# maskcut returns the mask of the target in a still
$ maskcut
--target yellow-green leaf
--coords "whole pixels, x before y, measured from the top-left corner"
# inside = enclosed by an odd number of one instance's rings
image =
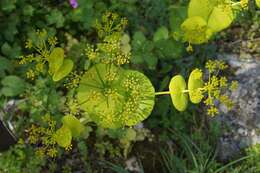
[[[188,94],[183,91],[186,90],[186,83],[184,79],[181,75],[175,75],[171,80],[169,85],[169,89],[172,101],[175,108],[179,111],[184,111],[186,108],[188,104]]]
[[[213,8],[214,2],[213,4],[212,0],[191,0],[188,7],[188,17],[193,17],[197,16],[201,17],[206,21],[207,21],[210,14]]]
[[[72,135],[70,129],[66,126],[63,125],[60,129],[57,130],[54,136],[55,140],[59,146],[60,146],[65,148],[70,146],[71,145]]]
[[[53,77],[53,81],[55,81],[55,82],[60,80],[64,78],[66,76],[72,71],[73,67],[74,64],[72,60],[68,59],[65,59],[62,65],[59,70],[54,73]]]
[[[197,69],[196,69],[192,71],[189,77],[188,84],[189,95],[191,102],[197,104],[195,103],[199,103],[202,100],[203,96],[201,92],[200,88],[202,88],[204,83],[202,79],[202,74],[201,70]]]
[[[232,23],[233,19],[233,13],[231,5],[219,5],[215,7],[214,7],[212,12],[209,18],[208,23],[208,27],[214,32],[218,32],[226,28]]]
[[[212,30],[207,27],[207,23],[202,17],[196,16],[195,17],[191,17],[187,19],[182,23],[181,28],[183,30],[184,34],[184,40],[189,42],[193,44],[200,44],[204,43],[208,41],[212,35]]]
[[[260,0],[255,0],[257,7],[260,8]]]
[[[75,116],[71,115],[67,115],[63,117],[62,120],[63,125],[64,125],[69,128],[71,132],[73,137],[79,137],[83,130],[84,130],[84,126],[81,123]]]
[[[58,71],[63,64],[64,58],[64,51],[63,49],[58,47],[59,48],[54,48],[51,53],[49,57],[48,58],[49,66],[49,70],[50,74],[53,74]]]

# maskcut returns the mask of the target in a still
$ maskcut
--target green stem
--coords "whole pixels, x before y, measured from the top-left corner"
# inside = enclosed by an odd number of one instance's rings
[[[241,5],[241,2],[236,2],[231,4],[232,7],[236,6]]]
[[[188,93],[190,91],[188,90],[183,90],[182,93]]]
[[[155,92],[155,95],[165,95],[170,94],[170,91],[165,91],[161,92]]]

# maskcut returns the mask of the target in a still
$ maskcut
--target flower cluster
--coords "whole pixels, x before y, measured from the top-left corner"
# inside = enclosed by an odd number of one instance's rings
[[[30,144],[36,145],[38,146],[36,152],[37,155],[42,157],[46,155],[50,157],[56,157],[58,152],[57,149],[56,142],[53,136],[54,136],[56,127],[56,121],[51,118],[49,114],[46,114],[42,119],[44,126],[37,126],[33,124],[28,130],[28,135],[29,135],[28,139]]]
[[[221,70],[225,70],[228,66],[222,61],[211,61],[211,60],[206,63],[206,67],[208,71],[208,82],[206,82],[204,88],[203,88],[205,93],[207,93],[207,97],[205,101],[203,102],[209,107],[208,110],[208,114],[212,116],[213,116],[218,113],[218,109],[216,108],[216,104],[219,103],[224,104],[229,111],[233,106],[233,103],[231,99],[225,93],[230,89],[232,90],[236,89],[238,84],[237,81],[232,81],[231,84],[228,84],[228,81],[226,77],[222,76],[220,76],[220,72]]]
[[[30,55],[21,56],[20,59],[19,64],[22,65],[30,63],[34,64],[28,70],[26,74],[26,77],[29,79],[33,80],[36,78],[35,77],[44,72],[44,67],[47,62],[52,49],[57,45],[57,38],[55,37],[49,37],[46,30],[37,30],[36,33],[36,40],[28,39],[27,40],[25,44],[25,48],[36,51],[36,53],[28,54]]]
[[[119,66],[120,65],[126,64],[130,62],[130,59],[131,55],[128,43],[124,44],[122,44],[122,40],[124,39],[123,30],[126,24],[127,24],[126,19],[120,19],[119,21],[119,17],[117,14],[111,13],[106,13],[102,18],[102,19],[101,23],[97,22],[96,29],[97,27],[98,34],[102,41],[96,45],[87,45],[86,50],[85,48],[85,53],[89,60],[96,62],[94,63],[114,64]]]
[[[224,104],[229,111],[233,107],[233,103],[227,94],[226,94],[228,90],[235,90],[238,86],[238,81],[233,81],[230,83],[228,83],[228,79],[224,76],[222,76],[220,72],[228,67],[223,61],[213,60],[215,61],[209,60],[206,64],[207,71],[206,80],[203,80],[203,74],[202,70],[196,69],[192,71],[189,77],[188,84],[188,89],[186,89],[186,83],[184,79],[181,75],[177,75],[172,78],[169,87],[169,91],[154,93],[157,95],[170,94],[172,99],[173,104],[177,110],[182,111],[186,109],[188,101],[188,95],[191,102],[196,104],[201,102],[204,98],[204,102],[208,108],[207,112],[211,117],[219,113],[217,106],[220,104]]]

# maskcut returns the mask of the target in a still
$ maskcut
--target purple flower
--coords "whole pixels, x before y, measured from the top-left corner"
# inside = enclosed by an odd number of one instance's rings
[[[78,3],[77,0],[70,0],[70,4],[73,8],[77,8],[78,7]]]

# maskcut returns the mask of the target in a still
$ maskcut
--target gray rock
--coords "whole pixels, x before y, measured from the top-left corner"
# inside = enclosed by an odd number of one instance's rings
[[[218,157],[223,161],[227,161],[236,158],[242,149],[255,144],[260,143],[260,61],[253,59],[245,61],[239,59],[238,55],[224,55],[225,59],[231,67],[231,69],[235,69],[235,71],[233,79],[239,81],[239,88],[235,91],[231,93],[231,97],[236,105],[233,110],[228,113],[224,106],[220,106],[220,110],[221,114],[219,116],[215,117],[213,121],[219,121],[222,126],[222,135],[219,140],[219,152]]]

